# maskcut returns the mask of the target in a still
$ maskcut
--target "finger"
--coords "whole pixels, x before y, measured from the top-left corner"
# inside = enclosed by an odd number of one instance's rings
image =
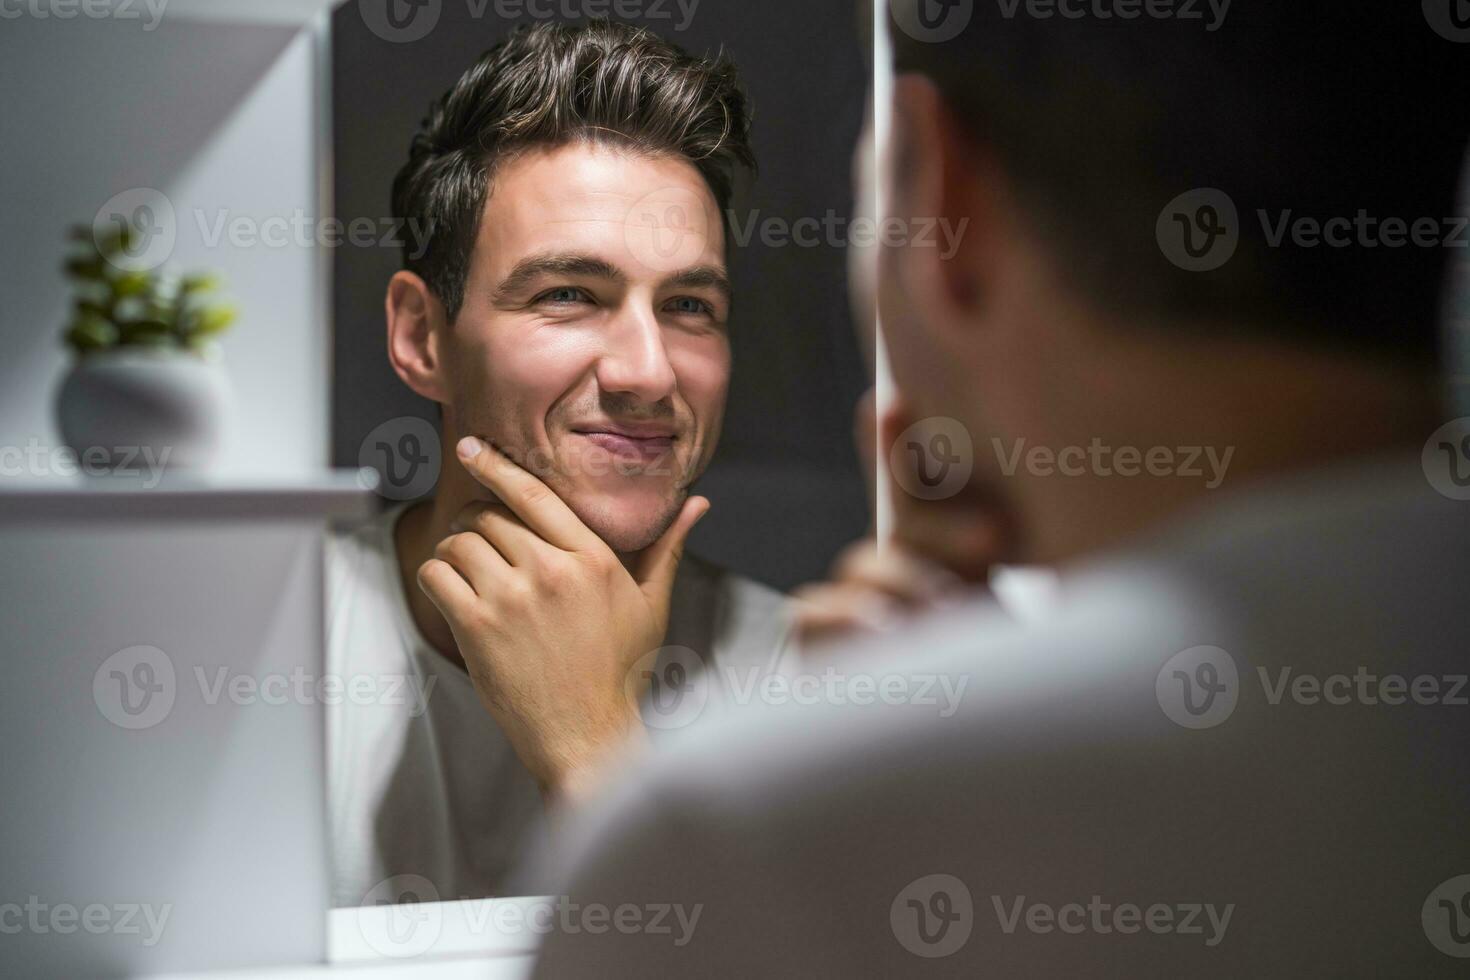
[[[904,549],[952,572],[968,583],[984,583],[994,565],[1005,561],[1009,537],[1004,526],[991,513],[971,511],[958,506],[948,507],[942,502],[921,502],[904,510],[902,518],[895,521],[895,532],[891,547]]]
[[[460,440],[457,450],[460,461],[475,479],[489,489],[533,531],[548,542],[567,551],[594,550],[606,546],[545,483],[518,465],[503,453],[473,435]]]
[[[794,592],[795,606],[793,630],[798,643],[804,646],[857,632],[870,632],[885,629],[901,615],[896,604],[886,595],[858,588],[826,584],[803,586]]]
[[[510,566],[504,557],[482,536],[475,532],[462,532],[445,538],[438,543],[435,550],[435,557],[453,567],[478,595],[482,597],[492,595],[499,584],[503,584],[510,574]]]
[[[695,496],[687,499],[679,515],[665,533],[643,553],[635,570],[635,579],[648,597],[657,607],[666,612],[675,576],[683,555],[688,533],[710,510],[711,504],[707,498]]]
[[[534,533],[507,506],[474,501],[462,509],[451,524],[451,530],[478,533],[493,545],[498,552],[513,566],[524,566],[534,560],[537,550],[547,548],[549,544]]]
[[[963,581],[950,570],[917,556],[899,543],[891,542],[880,551],[875,540],[865,539],[843,550],[834,564],[833,578],[837,583],[857,586],[886,595],[903,604],[913,606],[924,605],[948,593],[963,589]]]
[[[453,566],[436,558],[431,558],[420,566],[417,573],[417,581],[420,588],[446,618],[452,622],[463,618],[464,613],[478,598],[472,587]]]

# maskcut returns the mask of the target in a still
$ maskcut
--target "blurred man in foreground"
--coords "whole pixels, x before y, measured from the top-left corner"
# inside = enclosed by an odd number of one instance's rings
[[[568,896],[583,909],[673,906],[698,923],[676,942],[643,920],[562,922],[539,963],[542,976],[1459,976],[1470,950],[1470,768],[1466,650],[1470,650],[1470,420],[1446,422],[1437,382],[1444,273],[1468,238],[1455,195],[1466,146],[1470,52],[1435,4],[1351,10],[1323,2],[1236,5],[1211,26],[1175,7],[1094,4],[1057,10],[977,4],[962,31],[945,28],[971,6],[894,2],[895,132],[884,174],[894,215],[970,222],[954,258],[912,245],[882,255],[879,305],[903,414],[920,423],[900,436],[896,482],[915,493],[970,500],[966,521],[994,559],[1055,564],[1063,579],[1046,621],[1018,626],[982,597],[852,644],[836,664],[861,687],[911,696],[860,701],[853,682],[818,707],[776,707],[694,734],[555,850]],[[958,711],[938,712],[920,693],[939,681],[969,680]],[[742,746],[710,765],[712,746]]]

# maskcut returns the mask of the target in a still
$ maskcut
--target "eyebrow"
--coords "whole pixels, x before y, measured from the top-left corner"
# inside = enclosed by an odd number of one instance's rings
[[[600,279],[619,284],[627,283],[627,276],[611,263],[594,256],[571,253],[554,253],[527,257],[516,264],[495,288],[493,299],[498,302],[506,301],[539,279],[548,276],[578,276]],[[660,288],[696,288],[707,287],[717,289],[728,302],[734,291],[727,274],[717,266],[701,265],[683,269],[665,278],[660,284]]]

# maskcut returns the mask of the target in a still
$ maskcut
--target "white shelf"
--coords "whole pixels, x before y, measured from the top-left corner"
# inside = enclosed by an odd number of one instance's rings
[[[345,0],[168,0],[162,17],[172,19],[234,23],[306,25],[320,14],[341,4]],[[146,11],[146,6],[139,0],[105,0],[110,7]]]
[[[303,519],[352,519],[370,516],[374,509],[374,494],[362,485],[357,470],[335,470],[314,474],[255,481],[231,477],[214,481],[174,476],[149,489],[141,478],[0,480],[0,524],[53,521],[160,519],[178,520]]]

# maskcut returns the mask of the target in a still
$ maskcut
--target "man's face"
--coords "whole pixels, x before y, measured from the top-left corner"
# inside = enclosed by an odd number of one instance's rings
[[[706,468],[718,439],[731,366],[726,325],[731,304],[716,202],[698,171],[686,159],[578,143],[526,152],[501,162],[493,176],[457,319],[448,330],[443,356],[449,390],[445,416],[457,433],[483,435],[547,483],[589,527],[618,552],[640,551],[658,538],[678,514],[692,482]]]

